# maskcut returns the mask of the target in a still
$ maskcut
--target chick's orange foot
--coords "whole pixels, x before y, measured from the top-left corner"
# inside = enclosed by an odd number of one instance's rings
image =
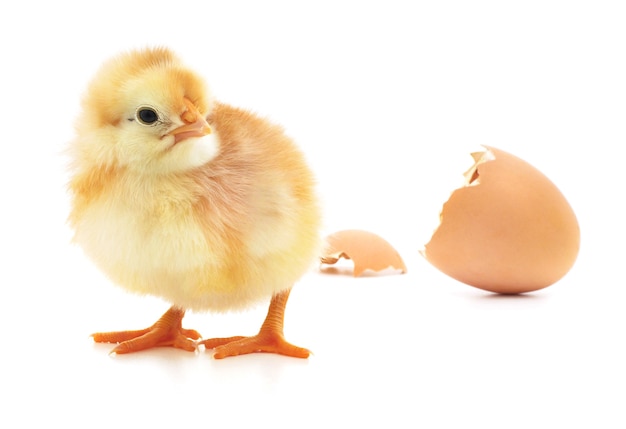
[[[280,354],[292,357],[303,358],[307,358],[310,354],[309,350],[294,345],[286,341],[283,334],[284,314],[286,304],[291,290],[286,290],[273,296],[269,308],[266,318],[258,334],[250,337],[240,337],[218,338],[204,340],[199,342],[207,349],[214,349],[214,358],[219,359],[227,357],[260,352]]]
[[[119,343],[119,345],[112,350],[110,354],[125,354],[143,350],[154,347],[173,347],[192,352],[196,350],[196,342],[201,336],[196,330],[182,329],[182,321],[185,311],[172,306],[154,325],[146,329],[130,331],[108,332],[92,334],[94,341],[100,343]]]
[[[308,358],[311,352],[304,348],[298,347],[288,342],[284,339],[283,335],[277,332],[269,331],[267,332],[260,332],[257,336],[245,337],[217,338],[204,340],[198,343],[205,346],[206,349],[214,349],[214,353],[213,357],[217,359],[228,357],[261,352],[279,354],[292,357],[303,358]]]

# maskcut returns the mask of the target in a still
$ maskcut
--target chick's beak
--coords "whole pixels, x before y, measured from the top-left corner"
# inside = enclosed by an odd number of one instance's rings
[[[174,136],[175,140],[175,144],[188,138],[195,137],[201,137],[209,134],[212,132],[211,128],[206,120],[199,112],[193,103],[188,99],[184,97],[184,102],[186,106],[186,110],[181,114],[181,118],[185,123],[185,124],[169,132],[168,135]]]

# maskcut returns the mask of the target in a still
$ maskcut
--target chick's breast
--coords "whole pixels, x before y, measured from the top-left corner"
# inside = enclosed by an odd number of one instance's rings
[[[290,287],[310,267],[318,253],[320,214],[314,191],[314,179],[301,153],[280,127],[245,111],[218,104],[211,114],[209,121],[218,137],[220,149],[217,157],[201,167],[180,173],[152,177],[138,176],[129,170],[112,174],[106,185],[75,217],[76,239],[85,250],[114,281],[132,291],[159,296],[182,308],[219,311],[242,308]]]

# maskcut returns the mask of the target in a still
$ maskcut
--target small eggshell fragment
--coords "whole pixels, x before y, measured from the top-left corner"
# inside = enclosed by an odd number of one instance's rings
[[[486,147],[487,151],[472,154],[476,164],[466,173],[467,185],[453,192],[441,211],[440,224],[422,253],[429,262],[444,273],[466,284],[492,292],[506,294],[519,294],[544,288],[561,279],[572,267],[577,257],[580,243],[580,230],[575,214],[565,198],[556,186],[544,175],[525,161],[499,149]]]
[[[335,264],[340,258],[351,259],[354,264],[354,269],[353,273],[355,277],[359,276],[368,269],[376,272],[384,270],[391,267],[405,273],[407,270],[405,264],[397,251],[385,240],[381,237],[373,233],[362,230],[343,230],[334,233],[326,237],[325,242],[325,247],[321,258],[321,262],[327,264]]]

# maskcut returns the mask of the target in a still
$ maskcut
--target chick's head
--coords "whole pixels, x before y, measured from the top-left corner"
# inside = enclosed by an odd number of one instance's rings
[[[185,67],[173,53],[163,48],[127,52],[114,58],[103,65],[89,86],[82,104],[83,109],[76,126],[78,137],[75,143],[76,155],[81,161],[109,168],[114,167],[126,168],[148,174],[158,174],[182,171],[203,165],[215,157],[219,149],[218,140],[206,120],[214,104],[203,80],[192,71]]]

